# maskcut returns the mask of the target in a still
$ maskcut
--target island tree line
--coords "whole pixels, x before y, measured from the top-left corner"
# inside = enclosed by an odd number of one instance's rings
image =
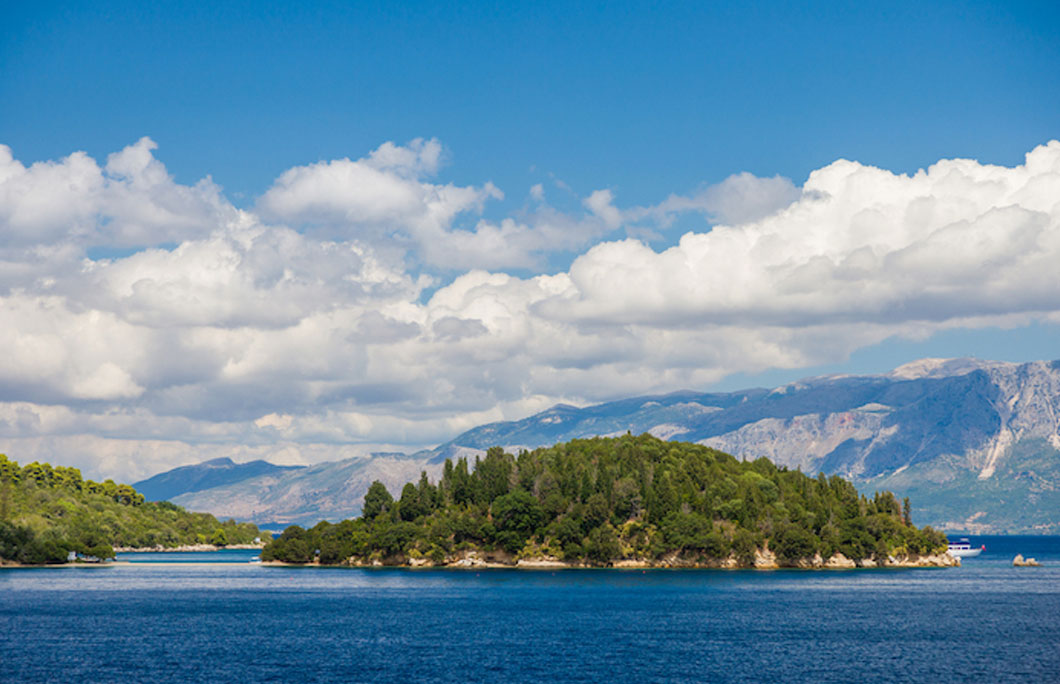
[[[324,521],[307,530],[293,525],[265,547],[261,558],[296,563],[351,564],[446,564],[472,551],[506,559],[550,557],[575,564],[604,565],[626,559],[710,565],[729,558],[744,566],[752,565],[758,550],[771,550],[781,565],[796,565],[819,554],[826,559],[838,552],[853,560],[913,557],[945,550],[946,538],[940,531],[912,526],[908,499],[902,505],[890,491],[861,496],[851,483],[837,476],[808,476],[761,458],[749,463],[702,445],[660,440],[648,435],[582,439],[512,455],[495,446],[470,464],[467,459],[447,460],[437,484],[423,474],[417,483],[407,483],[396,498],[377,480],[365,494],[362,516],[335,524]]]
[[[70,552],[100,559],[114,557],[114,547],[173,547],[190,544],[222,545],[252,542],[260,533],[252,523],[220,522],[211,514],[190,513],[170,502],[148,502],[132,486],[107,480],[101,483],[83,479],[79,469],[34,462],[23,467],[0,453],[0,560],[31,564],[65,562]]]

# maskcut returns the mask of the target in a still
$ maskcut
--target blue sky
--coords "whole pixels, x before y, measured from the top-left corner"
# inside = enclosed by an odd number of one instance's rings
[[[944,157],[962,156],[1000,164],[1018,163],[1027,150],[1055,136],[1060,108],[1060,8],[1054,3],[893,3],[842,8],[833,3],[667,3],[552,3],[470,4],[461,10],[430,3],[224,3],[222,8],[196,3],[7,3],[2,53],[0,130],[23,160],[53,159],[82,149],[99,158],[147,134],[163,148],[167,167],[181,183],[210,175],[237,200],[259,194],[283,169],[317,160],[361,155],[383,142],[435,136],[452,151],[451,177],[456,183],[489,180],[512,190],[555,174],[581,192],[608,186],[631,202],[644,203],[743,171],[803,180],[808,172],[841,157],[908,173]]]
[[[487,419],[516,418],[560,400],[579,404],[643,392],[770,385],[821,372],[880,372],[921,356],[973,356],[1016,361],[1057,358],[1060,291],[1046,270],[1057,235],[1052,147],[1025,164],[1026,154],[1060,136],[1060,10],[1056,3],[889,3],[886,7],[824,3],[565,3],[440,5],[411,3],[83,3],[4,3],[0,61],[0,143],[10,148],[9,172],[0,172],[0,278],[17,349],[41,349],[0,369],[0,448],[25,453],[83,444],[78,457],[90,472],[135,474],[194,459],[206,447],[236,458],[265,455],[312,462],[362,448],[430,445]],[[973,160],[921,180],[907,175],[954,158]],[[712,277],[745,257],[764,268]],[[89,340],[76,349],[63,346],[76,332]],[[149,442],[156,460],[130,455]],[[291,362],[301,348],[317,362]]]

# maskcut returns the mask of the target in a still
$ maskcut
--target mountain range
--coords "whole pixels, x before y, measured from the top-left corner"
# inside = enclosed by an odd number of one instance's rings
[[[522,420],[479,426],[434,449],[413,454],[379,454],[295,469],[278,469],[260,473],[229,468],[232,477],[245,472],[246,476],[206,488],[197,473],[216,461],[170,471],[144,482],[165,481],[177,493],[181,479],[197,489],[186,489],[170,498],[188,508],[265,524],[311,523],[356,515],[369,482],[380,478],[396,496],[401,486],[424,470],[435,477],[446,458],[481,455],[489,446],[501,446],[514,453],[574,438],[648,432],[663,439],[699,442],[750,460],[765,456],[777,463],[809,473],[837,474],[850,479],[865,493],[884,488],[913,499],[915,522],[968,533],[1060,533],[1060,362],[1009,363],[968,359],[922,359],[881,375],[816,377],[775,388],[722,393],[681,392],[632,398],[581,408],[561,404]]]
[[[161,473],[136,483],[134,487],[150,501],[170,500],[183,494],[232,485],[245,480],[297,470],[305,466],[282,466],[259,460],[243,463],[236,463],[229,458],[223,457],[206,461],[195,465],[185,466]]]

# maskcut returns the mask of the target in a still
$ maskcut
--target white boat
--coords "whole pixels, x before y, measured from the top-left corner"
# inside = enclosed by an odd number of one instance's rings
[[[978,548],[972,548],[968,539],[965,538],[958,541],[949,543],[947,551],[951,556],[962,558],[967,558],[979,556],[985,548],[985,544]]]

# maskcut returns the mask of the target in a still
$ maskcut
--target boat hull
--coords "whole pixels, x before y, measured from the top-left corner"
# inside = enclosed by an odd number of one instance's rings
[[[948,549],[947,553],[952,556],[959,558],[964,558],[977,557],[982,553],[982,549]]]

